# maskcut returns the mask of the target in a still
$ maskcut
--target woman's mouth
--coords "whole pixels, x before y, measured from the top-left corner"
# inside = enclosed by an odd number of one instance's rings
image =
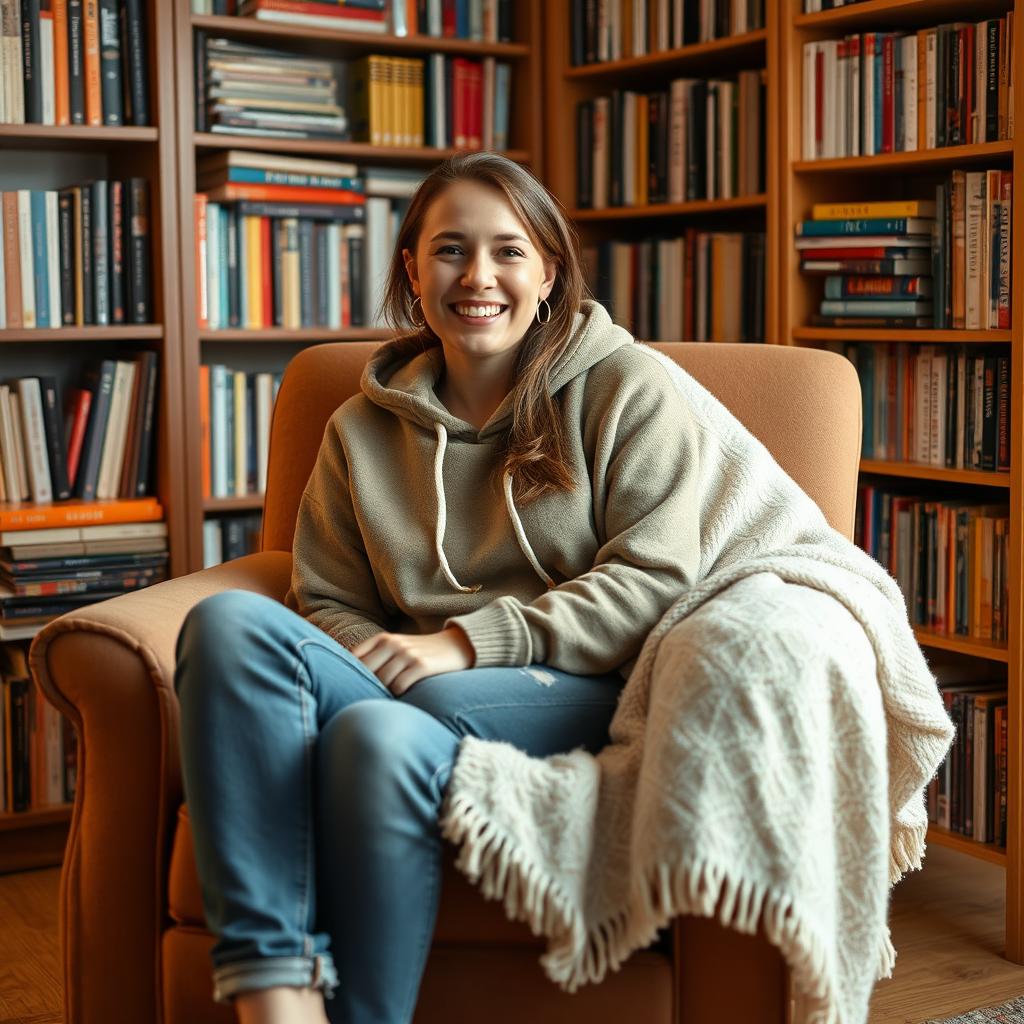
[[[449,308],[464,322],[475,324],[487,324],[496,321],[509,306],[496,303],[468,303],[460,302],[449,304]]]

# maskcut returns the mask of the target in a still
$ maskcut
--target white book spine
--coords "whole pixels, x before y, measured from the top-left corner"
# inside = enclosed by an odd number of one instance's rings
[[[328,328],[337,329],[342,328],[341,299],[341,275],[340,260],[341,238],[341,224],[332,223],[327,225],[328,279]]]
[[[430,36],[439,37],[442,35],[442,5],[441,0],[427,0],[427,32]]]
[[[980,265],[982,257],[982,225],[984,206],[985,172],[967,172],[965,176],[966,186],[965,231],[965,328],[976,330],[982,328],[982,294],[981,290],[982,270]]]
[[[257,450],[257,490],[261,495],[266,493],[271,422],[273,402],[273,379],[270,373],[261,373],[256,375],[255,386],[255,419]]]
[[[53,494],[48,462],[41,393],[38,378],[20,378],[18,385],[22,426],[22,435],[32,500],[38,503],[52,502]]]
[[[60,248],[58,202],[58,195],[56,191],[45,191],[46,258],[47,262],[49,321],[52,328],[62,326],[61,292],[60,287]]]
[[[203,526],[203,567],[208,569],[223,562],[221,524],[220,519],[204,519]]]
[[[228,327],[228,318],[222,310],[222,303],[219,261],[221,224],[218,203],[208,202],[206,209],[206,230],[205,251],[200,268],[205,272],[207,317],[211,328],[218,329]]]
[[[597,15],[598,24],[597,39],[597,59],[600,62],[611,60],[609,6],[614,0],[598,0]]]
[[[803,159],[812,160],[817,158],[815,136],[816,114],[815,69],[817,46],[815,42],[804,43],[803,52],[804,59],[803,67]]]
[[[875,33],[866,33],[862,38],[863,80],[863,108],[862,112],[863,134],[863,155],[875,155],[875,125],[874,64],[876,59],[875,52]]]
[[[948,358],[945,352],[936,352],[932,360],[932,396],[930,450],[930,464],[940,468],[944,466],[945,454],[946,402]]]
[[[835,134],[837,119],[836,101],[837,97],[836,74],[837,50],[837,40],[828,40],[820,43],[823,56],[823,71],[821,84],[823,93],[823,150],[821,155],[826,159],[838,156]]]
[[[234,371],[233,376],[233,395],[229,395],[229,400],[234,400],[234,463],[235,467],[234,480],[234,495],[241,498],[248,494],[248,430],[247,407],[247,377],[244,371]]]
[[[117,499],[120,481],[136,367],[134,362],[119,360],[116,365],[107,430],[104,439],[96,495],[99,500]]]
[[[647,15],[646,6],[647,0],[633,0],[633,56],[637,57],[646,55],[646,31]]]
[[[862,37],[853,34],[848,41],[848,47],[850,51],[850,80],[849,91],[851,108],[850,117],[850,156],[859,156],[861,152],[862,121],[861,116],[861,65]]]
[[[919,148],[918,131],[918,81],[917,40],[916,35],[911,35],[903,39],[904,94],[905,108],[905,150],[914,151]]]
[[[227,497],[227,456],[229,439],[227,435],[227,367],[215,364],[210,366],[210,383],[211,403],[210,426],[211,450],[211,489],[214,497]]]
[[[54,69],[54,27],[52,9],[39,15],[39,43],[38,68],[41,79],[42,107],[42,123],[46,125],[55,125]]]
[[[937,39],[935,29],[930,29],[926,37],[925,56],[925,100],[926,104],[925,117],[925,130],[924,149],[936,149],[936,49]]]
[[[21,262],[22,317],[24,328],[37,327],[35,293],[34,285],[35,279],[31,210],[31,195],[29,190],[21,189],[18,193],[18,225]]]
[[[0,385],[0,455],[2,455],[3,469],[7,499],[17,501],[27,497],[27,493],[23,488],[19,472],[18,453],[15,441],[12,419],[12,409],[10,399],[10,389],[8,385]]]

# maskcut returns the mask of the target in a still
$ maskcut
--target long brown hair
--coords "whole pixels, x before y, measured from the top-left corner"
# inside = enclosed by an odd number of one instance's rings
[[[452,156],[433,170],[418,188],[403,219],[387,275],[379,313],[392,328],[414,332],[393,343],[410,355],[441,343],[427,325],[415,325],[410,316],[414,295],[401,252],[405,249],[414,252],[429,207],[438,194],[455,182],[469,180],[489,185],[502,193],[528,230],[546,262],[555,264],[556,279],[548,299],[552,315],[546,324],[533,323],[519,344],[513,368],[511,424],[499,442],[502,468],[512,474],[514,498],[523,505],[551,490],[574,490],[577,482],[571,467],[564,424],[549,390],[550,373],[569,343],[576,315],[589,292],[585,283],[577,235],[552,196],[529,171],[505,157],[488,151]]]

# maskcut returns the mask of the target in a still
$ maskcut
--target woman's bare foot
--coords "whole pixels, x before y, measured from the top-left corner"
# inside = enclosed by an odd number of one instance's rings
[[[242,993],[236,996],[233,1001],[239,1024],[328,1024],[322,993],[318,989],[287,986],[277,986],[266,989]]]

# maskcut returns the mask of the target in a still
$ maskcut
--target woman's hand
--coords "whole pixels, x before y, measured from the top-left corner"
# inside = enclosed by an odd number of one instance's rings
[[[397,698],[421,679],[433,675],[472,668],[475,658],[475,652],[465,632],[456,625],[436,633],[421,635],[412,635],[383,632],[370,637],[352,649],[352,653],[364,663]]]

